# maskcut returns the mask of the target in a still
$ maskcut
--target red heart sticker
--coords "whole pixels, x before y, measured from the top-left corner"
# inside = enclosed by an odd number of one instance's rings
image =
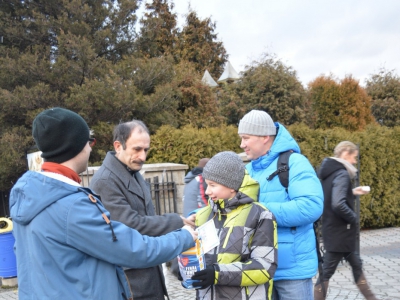
[[[181,260],[181,262],[184,267],[186,267],[189,262],[189,258],[187,257],[182,257]]]

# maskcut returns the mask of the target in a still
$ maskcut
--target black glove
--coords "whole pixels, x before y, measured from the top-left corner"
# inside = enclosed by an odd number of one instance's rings
[[[212,266],[207,266],[206,269],[199,271],[195,272],[191,279],[194,280],[200,280],[192,283],[193,287],[198,287],[202,289],[206,288],[214,284],[215,278],[215,268],[211,265]]]

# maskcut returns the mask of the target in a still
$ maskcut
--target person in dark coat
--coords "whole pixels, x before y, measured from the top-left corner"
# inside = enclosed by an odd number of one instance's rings
[[[366,299],[371,300],[377,299],[369,287],[362,269],[362,262],[359,255],[356,251],[356,236],[358,228],[357,223],[358,221],[354,206],[355,195],[361,195],[366,194],[370,191],[364,187],[360,187],[352,188],[352,181],[357,175],[357,170],[354,165],[357,163],[358,149],[356,145],[348,141],[343,141],[336,146],[334,150],[334,157],[325,158],[322,163],[318,174],[322,182],[324,194],[324,209],[322,219],[322,233],[325,251],[323,269],[323,278],[318,278],[314,288],[314,299],[317,300],[327,299],[323,291],[327,291],[329,280],[333,275],[340,261],[344,258],[351,266],[355,282],[357,286]],[[323,290],[322,283],[325,287]]]
[[[183,201],[183,216],[187,217],[196,210],[205,206],[208,204],[208,197],[205,193],[207,185],[202,175],[203,169],[206,164],[209,160],[209,158],[201,158],[199,161],[197,166],[187,173],[184,179],[185,184],[182,201]],[[180,280],[182,280],[180,275],[179,266],[177,257],[170,262],[170,272]]]
[[[208,202],[205,192],[207,185],[204,180],[202,176],[203,169],[206,164],[209,160],[209,158],[203,158],[198,161],[198,166],[194,168],[186,174],[184,181],[185,183],[183,199],[183,215],[187,216],[193,211],[199,208],[206,206]]]
[[[139,172],[146,158],[150,145],[150,134],[145,124],[137,119],[133,121],[119,124],[114,128],[113,145],[116,152],[108,152],[101,167],[94,175],[90,183],[90,188],[101,197],[102,202],[111,215],[111,219],[119,221],[145,235],[156,237],[163,235],[187,225],[194,226],[195,214],[187,219],[175,213],[156,215],[152,200],[149,186]],[[125,273],[132,289],[135,300],[164,300],[166,296],[169,300],[165,282],[162,266],[160,265],[152,268],[142,269],[126,269]]]

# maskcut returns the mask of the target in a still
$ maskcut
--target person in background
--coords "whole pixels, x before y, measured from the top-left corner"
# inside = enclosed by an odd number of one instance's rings
[[[149,187],[140,172],[145,161],[150,147],[150,136],[149,131],[144,123],[138,120],[122,123],[115,127],[113,135],[113,144],[115,151],[108,152],[101,167],[94,175],[90,183],[91,189],[101,197],[104,206],[110,213],[112,219],[117,220],[132,228],[136,229],[142,234],[155,237],[163,235],[180,228],[184,225],[194,226],[195,214],[186,219],[175,213],[156,215]],[[162,266],[158,266],[144,269],[129,268],[125,270],[136,300],[163,300],[168,296]]]
[[[187,173],[184,179],[185,184],[182,201],[183,201],[183,216],[187,217],[192,213],[198,209],[207,205],[208,203],[208,198],[205,192],[207,186],[202,175],[203,168],[210,158],[203,158],[199,160],[198,165]],[[170,262],[170,272],[180,280],[182,280],[180,275],[179,266],[177,257]]]
[[[209,158],[203,158],[198,161],[198,166],[189,171],[185,177],[184,181],[185,183],[183,199],[183,215],[188,216],[191,212],[208,204],[208,200],[205,191],[207,186],[202,175],[203,168],[209,160]]]
[[[185,226],[183,230],[178,230],[157,238],[145,236],[121,223],[110,219],[110,215],[101,202],[90,189],[81,187],[79,174],[87,169],[88,161],[93,141],[90,137],[89,127],[82,117],[72,111],[61,108],[53,108],[42,111],[33,121],[32,134],[44,160],[41,171],[27,171],[16,183],[10,192],[10,214],[13,220],[14,248],[17,262],[18,278],[18,296],[19,300],[34,299],[133,299],[121,266],[133,268],[147,268],[164,262],[193,246],[197,235],[190,226]]]
[[[323,193],[321,184],[313,168],[306,157],[300,154],[300,147],[282,124],[274,122],[268,113],[258,110],[252,110],[239,121],[238,132],[241,139],[241,146],[250,161],[246,166],[250,176],[260,183],[260,192],[259,201],[263,204],[275,215],[278,226],[278,247],[279,251],[278,264],[274,279],[274,289],[273,300],[308,300],[313,298],[313,288],[312,277],[317,273],[318,261],[313,223],[320,218],[323,210]],[[269,181],[268,177],[278,170],[277,162],[280,155],[288,151],[292,151],[289,160],[289,183],[287,189],[283,187],[278,176]]]
[[[192,280],[199,280],[192,285],[198,288],[196,292],[196,299],[230,299],[234,300],[271,299],[272,291],[272,282],[277,266],[277,235],[276,222],[272,213],[257,201],[259,184],[249,176],[241,159],[235,152],[225,151],[217,154],[210,159],[203,169],[203,175],[208,185],[206,192],[210,199],[208,206],[201,208],[197,213],[195,226],[199,227],[208,222],[212,222],[213,230],[208,230],[206,235],[211,235],[214,230],[219,242],[217,246],[205,253],[205,269],[197,272],[192,276]]]
[[[377,299],[369,287],[362,269],[362,262],[359,255],[356,251],[356,236],[358,228],[357,224],[358,222],[357,215],[354,208],[355,199],[355,195],[362,195],[366,194],[370,191],[361,187],[352,188],[352,181],[357,175],[357,170],[354,165],[357,163],[358,149],[354,143],[347,141],[342,141],[334,148],[334,157],[325,158],[322,163],[318,173],[322,183],[325,201],[322,222],[322,234],[325,251],[323,266],[323,278],[318,278],[314,288],[314,296],[315,300],[327,299],[323,292],[327,291],[330,278],[332,277],[340,261],[344,258],[351,266],[355,282],[360,291],[367,300],[373,300]],[[322,283],[325,287],[323,290]]]

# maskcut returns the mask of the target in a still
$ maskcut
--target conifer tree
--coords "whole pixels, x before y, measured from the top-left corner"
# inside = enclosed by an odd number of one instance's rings
[[[317,78],[309,84],[309,96],[311,100],[313,109],[316,119],[315,127],[325,129],[337,127],[341,127],[351,131],[363,130],[369,124],[373,123],[374,119],[371,113],[371,99],[367,94],[365,90],[360,86],[358,81],[353,78],[350,75],[339,81],[335,80],[332,76],[321,76]]]
[[[243,115],[253,109],[263,110],[269,113],[274,121],[278,121],[286,125],[288,125],[305,120],[304,108],[306,95],[303,87],[297,77],[296,73],[292,68],[285,65],[273,55],[268,54],[264,54],[259,61],[255,61],[245,69],[240,80],[229,85],[224,86],[222,91],[219,94],[219,103],[221,106],[222,114],[228,118],[228,124],[237,124]]]
[[[366,82],[366,90],[368,94],[372,99],[372,113],[378,123],[385,126],[391,127],[400,125],[400,77],[392,71],[381,69],[378,74],[373,74]]]
[[[69,108],[66,101],[70,95],[72,87],[84,85],[89,80],[103,81],[103,72],[132,52],[133,36],[133,29],[136,19],[135,12],[137,8],[137,0],[43,0],[27,1],[11,0],[0,2],[0,35],[2,39],[0,46],[0,105],[0,152],[8,155],[0,155],[0,190],[6,190],[26,168],[26,150],[35,143],[31,136],[31,124],[37,113],[49,107],[60,106]]]
[[[137,41],[135,43],[136,54],[140,56],[149,58],[158,57],[165,55],[171,55],[176,56],[175,50],[178,38],[177,35],[178,30],[177,27],[176,13],[171,13],[174,7],[174,3],[167,0],[153,0],[152,3],[145,3],[146,10],[145,14],[140,20],[141,27]]]
[[[179,54],[180,60],[188,61],[194,64],[198,72],[202,75],[207,69],[214,78],[219,78],[223,71],[224,65],[228,58],[228,56],[223,44],[222,41],[218,41],[218,36],[215,32],[216,28],[216,23],[212,22],[211,18],[200,19],[195,11],[189,8],[189,12],[186,16],[186,20],[181,32],[179,34]]]

